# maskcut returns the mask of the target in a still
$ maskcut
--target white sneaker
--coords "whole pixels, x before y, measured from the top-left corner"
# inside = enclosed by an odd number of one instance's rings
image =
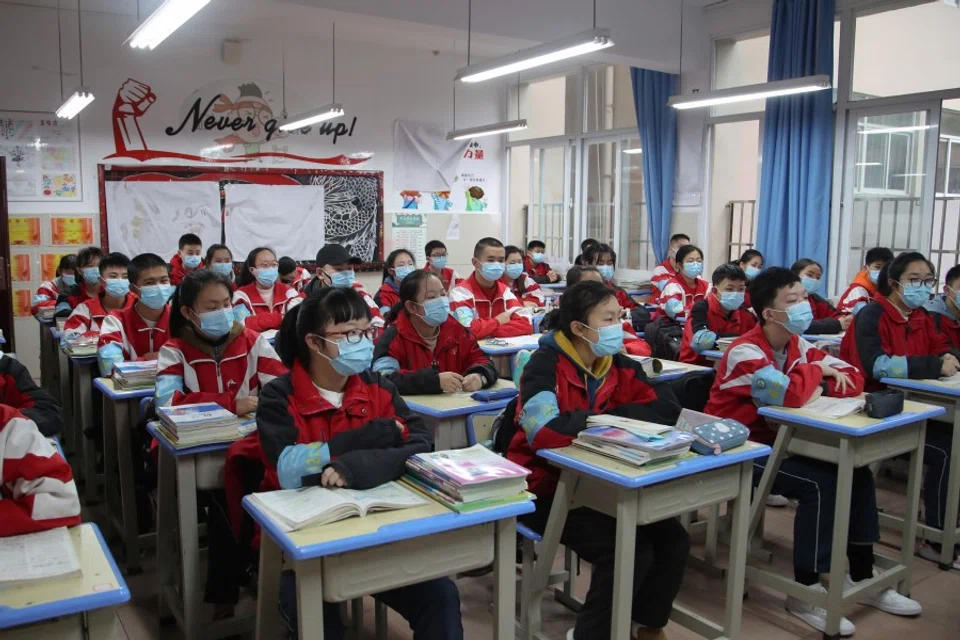
[[[800,619],[813,628],[822,633],[826,633],[826,621],[827,613],[824,608],[802,601],[792,596],[787,596],[785,603],[786,610]],[[852,636],[855,632],[855,625],[845,617],[841,617],[839,627],[840,635],[844,637]],[[826,593],[825,587],[819,583],[807,587],[814,591]]]
[[[940,563],[940,551],[929,544],[925,543],[921,545],[917,551],[917,555],[922,558],[938,564]],[[960,570],[960,558],[956,554],[952,563],[952,568]]]
[[[860,602],[865,605],[870,606],[891,614],[901,616],[916,616],[922,614],[922,607],[918,602],[900,594],[892,588],[886,588],[878,592],[865,596]],[[851,588],[856,584],[847,573],[844,579],[844,591]]]
[[[575,640],[574,635],[574,628],[570,628],[567,633],[566,636],[566,640]]]
[[[766,505],[772,507],[780,508],[785,507],[789,504],[789,500],[785,497],[780,495],[769,494],[766,500]]]

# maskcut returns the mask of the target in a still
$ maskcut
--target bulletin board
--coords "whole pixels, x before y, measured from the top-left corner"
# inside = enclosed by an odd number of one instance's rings
[[[447,247],[449,258],[448,265],[463,276],[472,271],[471,260],[476,242],[483,237],[503,238],[502,229],[502,217],[500,213],[477,213],[465,214],[395,210],[388,214],[389,233],[387,240],[387,251],[402,248],[412,251],[417,265],[421,266],[425,264],[424,245],[431,240],[440,240]]]
[[[166,258],[178,249],[169,245],[184,232],[199,232],[205,246],[212,242],[221,242],[230,247],[236,260],[245,259],[251,229],[263,230],[256,243],[271,247],[270,234],[277,233],[278,224],[266,216],[284,215],[282,211],[263,212],[268,202],[301,203],[304,208],[290,214],[303,236],[342,245],[353,255],[364,260],[357,270],[382,270],[384,253],[383,173],[379,171],[222,167],[159,166],[155,167],[100,165],[98,169],[100,204],[101,245],[107,251],[134,243]],[[305,243],[301,252],[310,255],[290,256],[310,266],[319,247],[318,240],[308,253]],[[297,192],[297,198],[274,196],[286,191]],[[246,206],[230,206],[241,194]],[[311,202],[310,197],[322,199],[322,205]],[[276,190],[285,186],[305,189]],[[182,207],[169,202],[180,199]]]

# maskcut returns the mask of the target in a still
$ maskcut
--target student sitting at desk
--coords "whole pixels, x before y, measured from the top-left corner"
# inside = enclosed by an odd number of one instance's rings
[[[881,378],[935,379],[956,374],[960,369],[960,352],[952,348],[945,335],[938,330],[931,315],[921,308],[928,301],[936,283],[934,267],[920,252],[904,252],[886,265],[880,272],[877,291],[872,301],[858,312],[841,343],[841,356],[860,367],[868,377],[868,389],[879,389]],[[926,466],[924,485],[925,522],[930,526],[943,529],[947,490],[946,472],[949,468],[953,425],[933,420],[928,422],[923,460]],[[940,553],[939,546],[924,545],[918,551],[922,557],[939,561]]]
[[[171,283],[167,263],[156,254],[144,253],[131,260],[128,267],[129,281],[132,293],[138,297],[136,302],[105,317],[101,327],[98,345],[98,359],[101,376],[109,376],[115,362],[142,360],[155,360],[159,350],[169,337],[169,308],[167,304],[175,289]]]
[[[853,397],[863,392],[864,376],[857,368],[814,347],[801,337],[811,323],[812,313],[799,277],[786,268],[773,267],[758,275],[751,286],[752,300],[760,324],[733,343],[717,367],[718,372],[704,413],[737,420],[750,428],[752,440],[773,445],[776,433],[757,412],[757,406],[771,405],[798,408],[825,394],[832,397]],[[783,461],[770,492],[799,501],[794,523],[793,556],[795,580],[813,590],[827,593],[819,581],[820,574],[829,572],[836,491],[837,465],[794,454]],[[873,544],[879,540],[879,523],[873,477],[868,467],[860,467],[853,472],[849,541],[846,551],[850,566],[846,588],[873,575]],[[889,588],[864,598],[863,603],[897,615],[917,615],[922,611],[919,604]],[[826,610],[788,595],[785,609],[822,633],[826,623]],[[842,617],[839,634],[846,637],[854,633],[854,624]],[[755,463],[755,484],[759,480],[766,462]]]
[[[309,271],[303,267],[296,264],[294,260],[287,256],[283,256],[278,261],[278,268],[279,280],[283,283],[292,288],[298,293],[302,292],[305,286],[311,277]]]
[[[692,363],[704,366],[711,366],[710,361],[700,355],[703,351],[715,349],[717,337],[728,337],[741,336],[756,325],[756,321],[751,311],[744,306],[747,278],[743,270],[735,264],[725,262],[715,269],[712,275],[712,289],[705,299],[698,301],[692,306],[689,319],[683,329],[683,335],[679,361],[687,363]]]
[[[405,249],[396,249],[389,254],[384,264],[382,285],[374,299],[381,313],[385,314],[400,302],[400,296],[399,292],[402,280],[416,269],[415,261],[412,253]]]
[[[650,300],[650,304],[655,305],[659,304],[659,300],[660,294],[668,282],[677,275],[678,267],[676,259],[676,254],[680,247],[690,243],[690,238],[685,234],[680,233],[672,235],[669,242],[669,252],[666,259],[654,269],[651,281],[653,292]]]
[[[505,247],[498,239],[486,237],[478,241],[474,249],[473,265],[475,270],[471,276],[453,288],[450,294],[452,310],[458,321],[478,339],[529,335],[533,333],[531,314],[501,280],[505,272]]]
[[[188,233],[181,236],[178,243],[178,253],[170,259],[170,277],[172,285],[179,285],[187,275],[197,269],[201,269],[205,267],[202,257],[202,240],[196,234]]]
[[[535,512],[520,519],[540,533],[547,523],[559,475],[558,469],[536,455],[538,449],[566,447],[587,427],[586,418],[592,414],[606,413],[671,425],[675,423],[681,408],[668,388],[650,386],[639,363],[620,353],[623,346],[620,306],[612,291],[602,283],[582,282],[566,290],[560,305],[559,329],[541,339],[541,345],[522,370],[517,426],[506,457],[531,470],[528,489],[537,495]],[[671,519],[637,527],[634,566],[632,639],[661,639],[682,581],[689,548],[689,536],[677,520]],[[616,520],[586,506],[570,510],[560,541],[593,566],[591,584],[573,630],[566,637],[581,640],[610,637]]]
[[[233,300],[237,320],[241,321],[249,328],[258,332],[279,329],[284,315],[295,302],[299,302],[300,296],[294,289],[278,281],[278,262],[274,251],[265,247],[259,247],[252,250],[247,257],[238,279],[238,287],[234,293]]]
[[[206,258],[207,268],[215,273],[224,277],[231,283],[231,290],[235,290],[236,286],[236,279],[234,271],[233,258],[232,253],[226,245],[222,244],[213,244],[208,247]]]
[[[135,297],[129,293],[128,267],[130,260],[123,253],[109,253],[100,260],[98,267],[102,284],[101,289],[97,296],[88,299],[78,304],[64,324],[60,344],[65,347],[67,342],[87,333],[99,335],[104,318],[112,312],[128,307],[135,301]]]
[[[97,297],[101,290],[101,276],[99,268],[99,264],[103,256],[101,249],[92,246],[83,249],[77,254],[76,273],[80,275],[75,286],[70,289],[61,292],[57,299],[56,311],[59,316],[62,312],[67,315],[81,303]]]
[[[509,287],[514,296],[522,302],[525,307],[540,308],[545,305],[545,299],[543,291],[537,281],[524,271],[524,259],[523,252],[518,246],[508,245],[505,249],[505,270],[501,281]]]
[[[764,261],[762,253],[755,249],[745,250],[736,264],[743,270],[747,277],[748,286],[763,269]],[[748,308],[753,307],[750,299],[749,286],[745,296],[745,303]]]
[[[617,256],[615,251],[608,244],[598,243],[588,247],[583,254],[583,265],[596,267],[604,279],[604,283],[614,291],[618,302],[622,308],[630,310],[638,306],[628,293],[614,283]]]
[[[813,313],[813,321],[808,329],[808,333],[812,335],[826,335],[837,334],[845,331],[851,322],[852,316],[848,314],[840,314],[829,301],[818,294],[821,284],[823,270],[821,265],[813,260],[805,258],[799,260],[792,265],[791,271],[800,278],[808,297]]]
[[[574,262],[574,266],[587,266],[583,259],[586,252],[591,246],[596,246],[600,242],[593,238],[587,238],[582,241],[580,246],[581,248],[581,254],[576,255]]]
[[[527,244],[527,252],[523,259],[523,269],[535,283],[544,284],[555,283],[560,280],[559,274],[555,272],[545,260],[545,243],[539,240],[533,240]]]
[[[401,394],[426,394],[453,393],[461,391],[472,392],[492,386],[499,377],[490,359],[480,350],[475,337],[450,314],[450,304],[438,274],[422,270],[418,270],[406,276],[401,284],[398,304],[386,314],[389,326],[377,343],[374,355],[373,371],[387,375]]]
[[[325,287],[344,288],[351,288],[358,292],[371,311],[372,322],[375,327],[380,328],[384,327],[384,320],[377,304],[355,277],[355,266],[363,263],[361,259],[351,255],[344,247],[338,244],[327,244],[318,251],[316,258],[316,275],[304,289],[304,294],[309,296]]]
[[[41,432],[33,421],[9,405],[0,404],[0,538],[80,524],[81,514],[79,499],[70,466]]]
[[[448,262],[448,252],[444,243],[438,240],[431,240],[425,246],[425,254],[427,258],[427,263],[424,268],[428,271],[432,271],[439,274],[444,285],[445,291],[449,291],[463,280],[453,269],[447,266]]]
[[[392,383],[377,373],[369,372],[377,329],[372,327],[370,310],[360,294],[351,288],[329,287],[308,296],[302,304],[290,310],[277,337],[278,353],[291,371],[263,387],[257,414],[257,426],[263,459],[267,467],[262,490],[299,488],[308,485],[369,489],[403,476],[407,457],[431,450],[432,438],[423,420],[411,413]],[[445,577],[383,592],[373,596],[406,617],[416,638],[426,640],[458,640],[463,638],[459,596],[455,583]],[[280,601],[283,614],[290,624],[289,637],[296,637],[297,619],[293,571],[282,574]],[[338,604],[315,602],[309,606],[324,606],[324,631],[327,638],[342,638],[343,628]]]
[[[701,277],[703,270],[703,255],[701,249],[691,244],[681,246],[677,253],[678,274],[668,282],[660,294],[659,310],[670,318],[675,319],[687,317],[693,305],[698,301],[705,299],[709,286],[708,282]]]
[[[872,300],[877,289],[877,285],[881,269],[894,259],[891,249],[883,247],[876,247],[867,251],[864,264],[853,281],[839,299],[837,306],[838,312],[842,314],[856,314]]]
[[[57,436],[63,431],[63,418],[59,404],[43,389],[36,384],[26,367],[8,354],[0,352],[0,404],[6,405],[18,411],[35,423],[41,434],[47,437]]]
[[[31,302],[31,314],[36,316],[42,308],[55,307],[61,294],[65,294],[73,290],[77,282],[76,272],[77,268],[75,254],[61,256],[54,279],[42,282]]]
[[[924,308],[930,313],[939,332],[945,336],[953,349],[960,350],[960,264],[951,268],[947,273],[944,280],[944,293],[925,303]]]

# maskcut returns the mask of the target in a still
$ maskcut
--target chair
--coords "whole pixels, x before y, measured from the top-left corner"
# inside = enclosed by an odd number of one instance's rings
[[[478,442],[487,446],[486,443],[491,440],[493,426],[496,418],[502,414],[502,410],[484,411],[469,415],[466,420],[466,434],[468,446],[472,446]]]

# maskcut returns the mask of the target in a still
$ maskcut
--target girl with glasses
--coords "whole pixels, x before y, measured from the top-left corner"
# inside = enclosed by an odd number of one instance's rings
[[[237,279],[238,288],[233,296],[233,304],[238,320],[254,331],[260,332],[279,329],[284,315],[289,309],[301,300],[297,291],[279,280],[279,262],[275,253],[271,248],[259,247],[252,250],[247,257]]]

